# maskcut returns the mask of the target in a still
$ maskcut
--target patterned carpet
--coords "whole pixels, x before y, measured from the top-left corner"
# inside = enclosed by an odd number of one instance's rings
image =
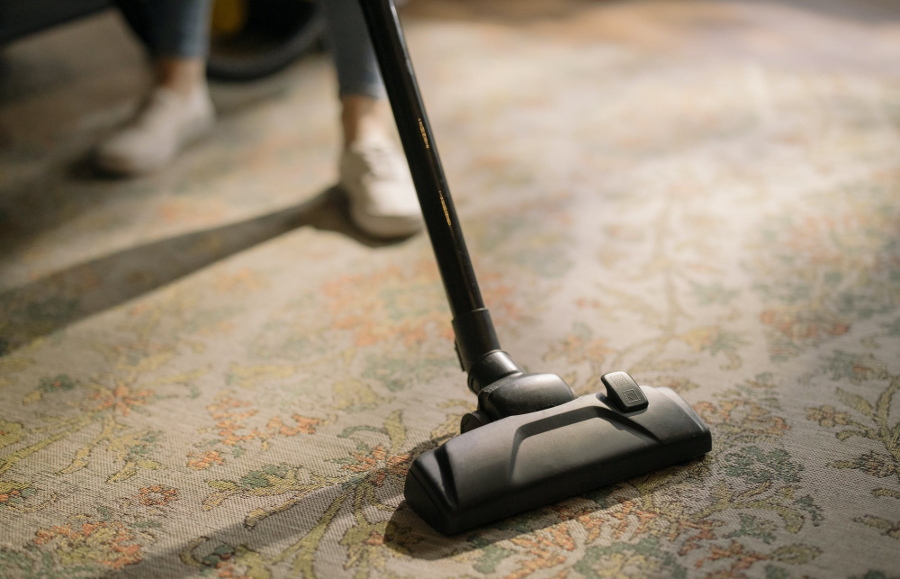
[[[505,349],[530,370],[560,373],[579,394],[599,391],[601,373],[625,369],[643,384],[672,387],[711,425],[715,448],[703,459],[602,489],[455,537],[437,535],[403,504],[402,485],[411,459],[458,432],[459,417],[475,405],[453,353],[449,314],[426,235],[391,244],[372,242],[349,226],[341,193],[332,188],[338,140],[332,69],[318,54],[276,77],[255,84],[214,86],[220,121],[213,135],[159,175],[131,181],[97,178],[83,161],[91,146],[125,117],[147,79],[141,55],[113,14],[103,15],[21,42],[2,53],[0,104],[0,576],[5,577],[739,577],[829,577],[878,579],[900,576],[900,11],[894,2],[527,1],[421,0],[403,11],[409,42],[480,282]]]

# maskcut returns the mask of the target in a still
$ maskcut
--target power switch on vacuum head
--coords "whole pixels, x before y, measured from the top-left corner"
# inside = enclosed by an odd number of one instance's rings
[[[607,397],[620,409],[625,412],[630,412],[643,409],[648,406],[648,401],[640,387],[634,379],[626,372],[619,371],[605,374],[601,378],[607,390]]]

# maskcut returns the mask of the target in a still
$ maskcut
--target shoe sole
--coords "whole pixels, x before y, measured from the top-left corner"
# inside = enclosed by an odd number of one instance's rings
[[[357,227],[370,236],[385,239],[408,237],[420,231],[423,227],[421,216],[374,216],[361,212],[351,204],[349,213],[351,220]]]

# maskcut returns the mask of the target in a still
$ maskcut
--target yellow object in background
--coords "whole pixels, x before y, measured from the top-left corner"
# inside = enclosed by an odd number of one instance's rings
[[[211,20],[211,32],[214,37],[224,37],[233,35],[239,33],[243,28],[247,20],[248,0],[215,0],[213,4]]]

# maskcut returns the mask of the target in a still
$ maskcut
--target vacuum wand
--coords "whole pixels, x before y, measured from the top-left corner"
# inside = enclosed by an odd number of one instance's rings
[[[445,533],[455,533],[605,485],[703,455],[711,449],[711,432],[692,408],[671,389],[640,386],[626,372],[613,372],[601,376],[606,392],[577,397],[558,374],[526,373],[501,349],[488,311],[484,306],[415,77],[393,0],[359,0],[376,54],[451,309],[457,351],[470,388],[478,397],[478,409],[462,417],[461,434],[438,448],[422,454],[411,464],[404,491],[407,504],[432,526]]]
[[[391,0],[360,0],[403,146],[453,317],[457,348],[463,370],[469,372],[478,359],[500,348],[489,313],[484,305],[438,152],[436,143],[424,107],[397,13]]]

